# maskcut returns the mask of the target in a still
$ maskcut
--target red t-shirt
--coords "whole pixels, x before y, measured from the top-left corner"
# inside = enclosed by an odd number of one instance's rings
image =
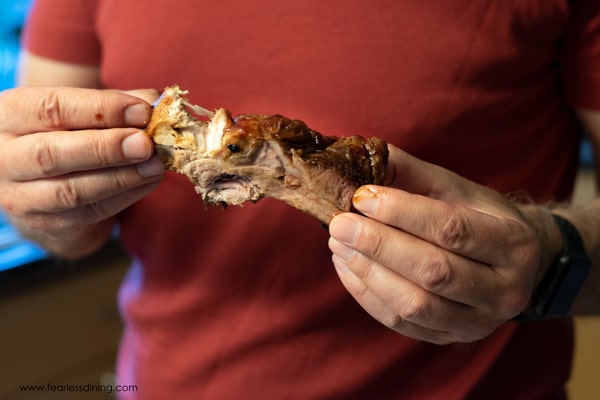
[[[323,134],[379,136],[417,156],[504,192],[527,193],[536,200],[565,199],[570,194],[576,169],[580,127],[566,101],[600,108],[598,42],[595,37],[600,14],[597,1],[537,0],[469,1],[428,0],[384,1],[332,0],[193,1],[45,0],[36,4],[25,41],[32,53],[64,61],[100,65],[103,86],[113,88],[165,87],[176,83],[189,90],[191,101],[208,108],[225,107],[236,113],[278,113],[303,120]],[[119,295],[126,326],[118,369],[121,384],[138,384],[138,391],[123,398],[160,399],[508,399],[561,398],[569,374],[573,340],[571,321],[558,320],[521,324],[507,323],[487,338],[472,344],[438,346],[407,339],[371,319],[344,290],[331,265],[326,232],[317,221],[269,198],[243,207],[206,209],[185,177],[169,173],[158,189],[120,215],[122,243],[136,259]]]

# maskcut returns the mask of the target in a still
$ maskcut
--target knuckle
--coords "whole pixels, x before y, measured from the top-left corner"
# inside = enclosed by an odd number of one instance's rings
[[[404,327],[405,327],[406,323],[397,313],[391,310],[386,310],[381,316],[379,320],[382,324],[390,328],[399,332],[402,332]]]
[[[32,159],[36,167],[40,173],[44,176],[51,176],[56,172],[57,168],[57,162],[54,148],[49,142],[41,138],[34,143],[32,151],[33,155]]]
[[[427,320],[430,314],[430,308],[426,296],[422,295],[415,295],[411,296],[404,296],[396,307],[398,316],[400,318],[407,321],[418,324]]]
[[[66,179],[62,181],[57,182],[54,188],[54,197],[59,207],[66,209],[71,209],[79,207],[83,204],[83,196],[80,190],[78,189],[76,184],[70,179]]]
[[[428,257],[423,263],[421,275],[421,282],[423,287],[428,290],[437,293],[447,288],[453,284],[455,275],[447,256],[441,252],[436,252]]]
[[[110,145],[107,141],[106,136],[102,135],[95,135],[91,144],[88,148],[88,157],[93,160],[99,165],[106,165],[110,164],[113,157],[111,157]]]
[[[49,129],[57,129],[61,128],[63,119],[61,113],[62,112],[61,107],[59,94],[56,90],[52,90],[41,97],[41,102],[38,111],[38,119],[43,126]]]
[[[137,185],[141,182],[141,178],[139,176],[136,172],[134,165],[133,167],[122,168],[118,168],[114,169],[112,181],[116,192],[121,193],[125,196],[129,195],[128,190]]]
[[[360,251],[365,254],[372,258],[377,260],[381,259],[385,252],[388,245],[388,236],[384,235],[378,234],[370,229],[365,229],[361,229],[357,239],[357,243]]]
[[[458,213],[451,213],[444,222],[437,233],[437,240],[441,247],[454,251],[459,251],[463,248],[467,238],[467,221]]]
[[[359,284],[354,284],[351,289],[351,292],[353,296],[356,300],[360,302],[368,298],[370,294],[370,290],[368,286],[361,283]]]
[[[367,258],[360,253],[354,252],[351,258],[347,262],[354,274],[364,282],[368,282],[374,279],[374,275],[376,272],[376,264],[371,260]]]

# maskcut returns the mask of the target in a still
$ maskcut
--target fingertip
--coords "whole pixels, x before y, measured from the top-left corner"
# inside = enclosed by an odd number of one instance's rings
[[[379,206],[380,201],[379,199],[382,192],[381,188],[374,185],[366,185],[358,188],[355,192],[352,199],[353,205],[356,209],[362,213],[369,215],[376,213]]]
[[[143,161],[148,159],[152,156],[153,148],[151,141],[145,133],[141,131],[137,131],[123,139],[121,145],[121,149],[124,157],[132,161]]]
[[[136,169],[140,175],[146,178],[151,178],[161,176],[165,171],[165,167],[163,162],[156,156],[155,156],[146,161],[136,165]]]
[[[338,212],[340,213],[335,213],[332,217],[328,225],[328,230],[330,235],[333,236],[334,230],[337,229],[336,227],[338,223],[337,221],[338,221],[341,215],[345,214],[346,213]]]
[[[342,213],[334,217],[331,222],[329,228],[329,232],[332,237],[338,241],[348,244],[352,244],[356,241],[360,231],[359,225],[351,213]]]
[[[140,102],[126,107],[124,114],[124,118],[125,122],[128,126],[143,127],[147,125],[150,119],[152,110],[150,105],[144,102]]]

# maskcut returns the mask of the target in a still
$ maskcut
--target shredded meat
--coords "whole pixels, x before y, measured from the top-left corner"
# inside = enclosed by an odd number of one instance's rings
[[[325,136],[307,127],[303,122],[276,115],[241,114],[234,118],[223,108],[213,112],[189,103],[184,96],[188,93],[174,86],[166,88],[155,104],[151,120],[146,130],[155,143],[156,152],[169,169],[187,175],[206,204],[239,205],[247,201],[255,202],[264,197],[276,198],[319,219],[326,225],[337,212],[351,210],[353,193],[360,186],[366,184],[381,184],[384,178],[387,164],[388,152],[386,142],[377,138],[366,139],[360,136],[342,137]]]

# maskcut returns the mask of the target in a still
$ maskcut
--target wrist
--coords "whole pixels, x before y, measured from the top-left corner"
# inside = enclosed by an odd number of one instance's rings
[[[541,252],[538,269],[533,284],[533,288],[537,287],[555,259],[558,257],[563,247],[563,239],[560,231],[554,220],[552,213],[548,208],[542,207],[535,205],[521,205],[519,208],[523,216],[536,233],[540,242]]]
[[[584,247],[584,243],[579,231],[572,222],[556,213],[545,211],[553,223],[540,231],[545,255],[536,276],[534,288],[529,304],[517,320],[532,319],[538,319],[548,317],[563,317],[568,315],[583,287],[591,267],[591,263]],[[550,256],[552,261],[548,263]]]

